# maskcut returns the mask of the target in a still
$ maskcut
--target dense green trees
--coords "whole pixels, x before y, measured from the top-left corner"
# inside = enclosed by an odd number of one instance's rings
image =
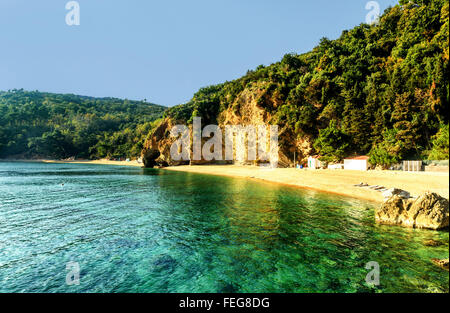
[[[399,5],[387,9],[381,17],[378,25],[362,24],[345,32],[336,40],[322,39],[319,45],[310,52],[300,55],[288,54],[279,62],[266,67],[260,66],[239,79],[202,90],[187,104],[172,108],[165,115],[189,122],[194,114],[207,114],[210,120],[212,115],[230,106],[237,110],[241,104],[239,96],[244,89],[258,96],[258,106],[266,110],[271,118],[270,122],[282,126],[282,131],[292,137],[291,146],[300,137],[307,135],[316,139],[316,153],[336,159],[344,156],[343,151],[350,153],[370,154],[374,163],[386,166],[406,158],[448,158],[448,139],[449,107],[449,48],[449,3],[445,0],[423,0],[414,2],[401,0]],[[338,133],[339,146],[326,139]]]
[[[7,92],[0,92],[0,157],[14,157],[29,158],[38,157],[61,158],[74,157],[83,158],[122,157],[134,157],[139,156],[145,139],[153,126],[156,119],[162,116],[165,107],[139,101],[132,101],[109,98],[99,98],[25,91],[21,90],[14,90]]]
[[[428,158],[432,160],[443,160],[448,159],[449,155],[449,126],[448,124],[446,125],[442,125],[442,126],[439,131],[434,137],[433,135],[432,142],[433,146],[431,150],[428,155]]]
[[[327,162],[335,162],[343,159],[348,153],[349,143],[348,145],[349,140],[348,135],[338,128],[335,120],[331,120],[330,125],[326,128],[319,130],[319,135],[316,140],[314,146],[315,149],[321,152],[321,160]]]
[[[400,162],[403,157],[402,149],[403,151],[404,149],[401,142],[397,140],[397,129],[386,129],[383,133],[383,137],[382,141],[376,144],[371,150],[369,154],[370,156],[369,162],[372,164],[376,164],[381,166],[386,169],[391,165]]]

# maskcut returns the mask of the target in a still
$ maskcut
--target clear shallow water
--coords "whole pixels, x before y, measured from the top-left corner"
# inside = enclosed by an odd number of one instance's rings
[[[238,179],[156,170],[97,165],[18,163],[0,163],[0,292],[430,292],[449,292],[449,274],[431,264],[430,258],[448,258],[449,233],[374,225],[372,203],[277,185]],[[381,266],[380,287],[370,287],[365,284],[365,263],[376,260]],[[71,261],[79,262],[81,268],[80,285],[66,285],[66,264]],[[427,248],[422,242],[430,239],[444,241],[444,246]]]

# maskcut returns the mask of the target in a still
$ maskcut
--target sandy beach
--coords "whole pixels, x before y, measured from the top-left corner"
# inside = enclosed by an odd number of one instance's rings
[[[383,197],[381,193],[368,188],[355,187],[354,185],[362,182],[371,185],[380,185],[389,188],[395,187],[409,191],[414,196],[420,195],[424,192],[429,191],[435,192],[446,198],[449,198],[449,173],[419,172],[387,171],[368,171],[330,170],[316,170],[285,168],[279,168],[270,170],[257,167],[247,166],[223,165],[204,165],[202,166],[182,166],[165,168],[168,170],[188,172],[246,178],[310,189],[322,191],[368,200],[378,202],[383,202]]]
[[[381,203],[384,199],[381,193],[371,189],[353,186],[362,182],[371,185],[379,185],[388,188],[398,188],[409,191],[413,197],[428,191],[435,192],[444,197],[449,198],[449,173],[429,172],[378,171],[323,170],[296,169],[290,168],[265,169],[253,166],[221,165],[197,165],[193,166],[184,166],[168,167],[164,170],[188,172],[251,179],[270,183],[274,183],[332,193]],[[77,160],[73,161],[41,160],[37,162],[58,163],[93,164],[143,167],[143,164],[134,160],[128,161],[112,161],[103,159],[101,160]]]

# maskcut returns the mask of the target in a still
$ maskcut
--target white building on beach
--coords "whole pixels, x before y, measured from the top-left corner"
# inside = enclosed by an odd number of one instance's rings
[[[347,170],[354,170],[367,171],[369,167],[369,162],[368,164],[369,156],[359,156],[352,158],[344,159],[344,169]]]

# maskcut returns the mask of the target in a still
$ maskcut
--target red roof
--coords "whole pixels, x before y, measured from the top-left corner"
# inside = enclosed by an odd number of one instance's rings
[[[351,158],[347,158],[347,160],[367,160],[371,157],[367,156],[358,156]]]

